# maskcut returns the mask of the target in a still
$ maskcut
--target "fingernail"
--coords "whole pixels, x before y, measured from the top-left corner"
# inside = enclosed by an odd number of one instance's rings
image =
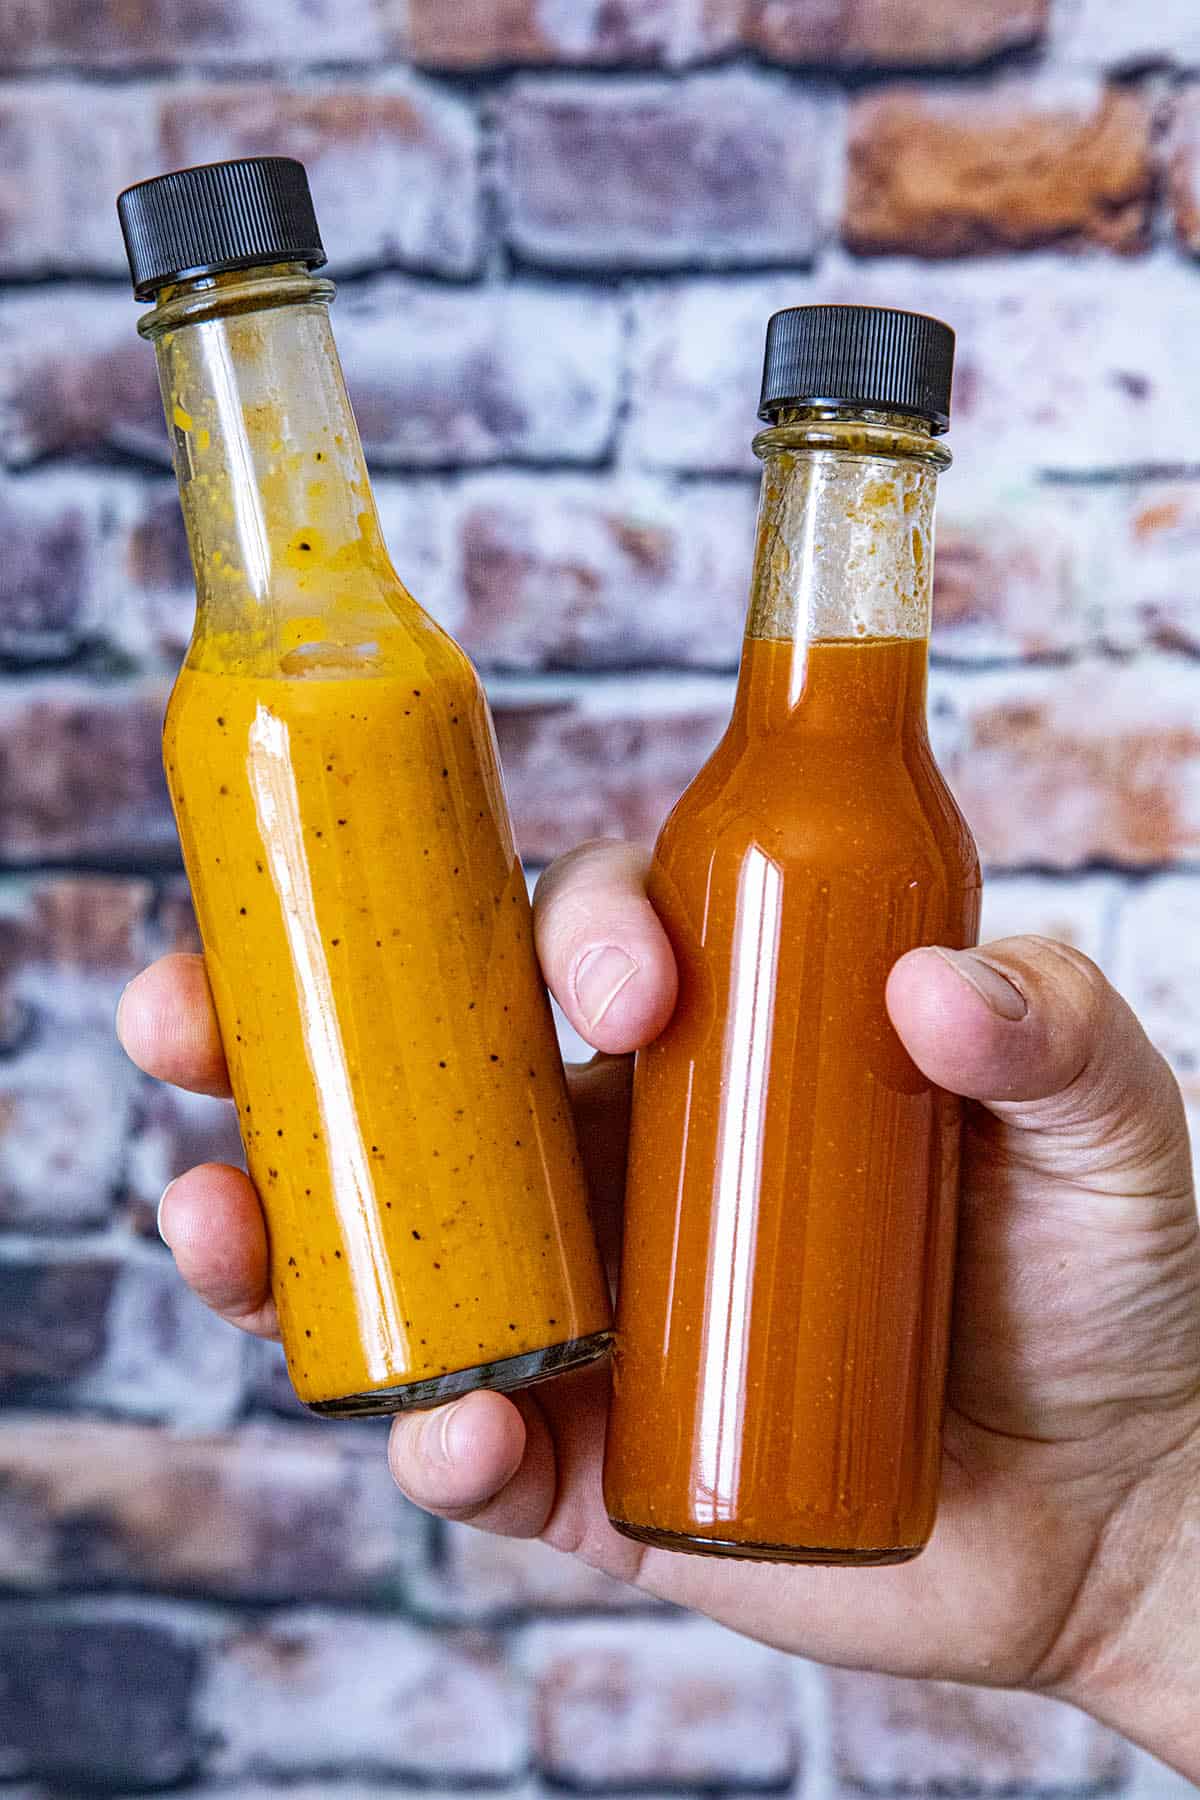
[[[948,950],[938,947],[938,953],[979,995],[994,1014],[1008,1022],[1015,1022],[1024,1019],[1028,1010],[1027,1001],[1013,982],[996,967],[974,952]]]
[[[456,1415],[463,1404],[460,1400],[439,1408],[428,1415],[422,1432],[420,1448],[426,1460],[435,1466],[450,1467],[455,1460],[456,1448],[452,1434]]]
[[[608,945],[589,951],[577,967],[573,982],[575,997],[586,1022],[592,1029],[600,1024],[623,989],[638,971],[638,964],[617,946]]]
[[[159,1201],[156,1214],[156,1222],[158,1234],[163,1242],[171,1249],[170,1243],[163,1230],[162,1223],[163,1208],[171,1190],[176,1184],[178,1178],[174,1178],[164,1189]]]

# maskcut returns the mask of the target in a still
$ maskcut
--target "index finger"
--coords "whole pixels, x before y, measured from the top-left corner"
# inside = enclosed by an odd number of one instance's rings
[[[670,943],[646,893],[647,854],[625,843],[596,841],[584,845],[557,861],[539,880],[534,901],[535,938],[546,981],[574,1028],[596,1049],[616,1054],[639,1049],[659,1034],[671,1016],[677,996],[677,970]]]

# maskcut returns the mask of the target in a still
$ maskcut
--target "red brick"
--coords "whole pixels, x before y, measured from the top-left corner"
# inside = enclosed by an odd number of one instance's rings
[[[9,862],[99,857],[176,863],[179,854],[160,765],[161,720],[165,695],[161,686],[90,687],[78,679],[0,685],[0,843]]]
[[[523,691],[514,685],[497,683],[492,696],[498,734],[522,852],[532,863],[546,862],[587,837],[615,835],[644,843],[653,842],[665,816],[712,748],[727,722],[732,693],[727,681],[672,678],[661,682],[622,682],[561,690],[558,694]]]
[[[861,98],[852,110],[843,236],[858,253],[908,252],[935,257],[1042,245],[1094,243],[1125,252],[1145,249],[1154,181],[1148,108],[1138,95],[1082,79],[1037,87],[1013,80],[983,93],[907,87]]]
[[[9,1416],[0,1426],[0,1582],[30,1592],[63,1587],[136,1586],[249,1600],[378,1600],[395,1593],[424,1556],[428,1521],[396,1493],[381,1447],[369,1452],[319,1426],[261,1429],[207,1438],[183,1437],[143,1426],[49,1416]]]
[[[1097,585],[1104,597],[1104,633],[1109,644],[1123,652],[1149,643],[1164,649],[1195,653],[1200,650],[1200,481],[1146,481],[1118,490],[1097,534]]]
[[[535,1755],[540,1772],[551,1781],[573,1789],[783,1787],[796,1778],[800,1752],[793,1717],[793,1666],[784,1656],[703,1621],[653,1621],[600,1620],[534,1627],[522,1644],[521,1661],[535,1683]]]
[[[456,1624],[505,1621],[515,1615],[561,1611],[623,1611],[648,1608],[646,1598],[632,1587],[593,1570],[577,1558],[551,1549],[538,1541],[499,1537],[465,1525],[446,1525],[436,1566],[414,1580],[410,1600],[422,1616]]]
[[[153,111],[143,91],[93,89],[64,83],[40,83],[0,88],[0,164],[6,171],[0,194],[0,276],[39,276],[87,271],[115,275],[125,272],[126,263],[113,203],[118,190],[155,169],[156,151]]]
[[[42,68],[65,64],[123,69],[177,64],[250,65],[305,59],[316,62],[374,56],[383,45],[370,7],[342,5],[338,0],[191,0],[121,0],[121,5],[82,5],[73,0],[9,0],[0,15],[0,68]]]
[[[533,262],[557,268],[668,268],[699,263],[720,266],[810,259],[819,237],[823,154],[833,135],[831,115],[819,101],[768,76],[735,71],[664,83],[520,82],[508,92],[500,112],[509,195],[508,237],[517,254]]]
[[[117,451],[164,463],[170,459],[152,350],[136,336],[137,308],[110,289],[65,288],[0,297],[0,334],[7,348],[0,372],[0,461],[18,467],[46,456]]]
[[[458,0],[451,12],[441,0],[407,0],[407,6],[388,0],[384,15],[392,19],[402,47],[419,63],[442,68],[467,69],[516,64],[671,63],[703,50],[707,40],[693,21],[693,10],[686,0],[549,0]]]
[[[216,1651],[197,1714],[203,1728],[215,1734],[214,1772],[220,1775],[301,1775],[316,1769],[348,1769],[415,1780],[491,1784],[512,1781],[526,1765],[529,1733],[521,1694],[504,1665],[501,1643],[478,1637],[455,1637],[424,1632],[395,1618],[374,1619],[324,1612],[276,1613],[268,1622],[233,1630]]]
[[[1178,235],[1183,245],[1195,255],[1200,256],[1200,86],[1193,86],[1181,93],[1176,100],[1172,125],[1168,164],[1168,184]]]
[[[1188,665],[1150,656],[1127,664],[1087,662],[1066,668],[1017,670],[966,678],[937,675],[931,685],[935,730],[945,767],[977,836],[984,859],[998,867],[1037,866],[1065,870],[1096,862],[1141,866],[1194,857],[1200,844],[1200,728],[1196,720],[1194,677]]]
[[[961,497],[955,470],[944,481],[939,508],[935,570],[933,653],[960,662],[1066,654],[1097,643],[1102,631],[1099,603],[1087,583],[1091,568],[1089,545],[1075,492],[1064,487],[1012,486],[1003,494],[973,493],[969,477]]]
[[[334,274],[395,264],[457,277],[476,272],[482,252],[478,124],[472,107],[416,78],[405,76],[384,84],[224,85],[158,90],[161,140],[158,166],[171,167],[244,155],[286,154],[306,163]]]
[[[1010,1794],[1016,1791],[1093,1792],[1118,1784],[1125,1765],[1123,1747],[1113,1734],[1073,1708],[1034,1695],[973,1688],[942,1682],[920,1682],[831,1670],[829,1675],[835,1766],[844,1789],[885,1795],[917,1791]]]
[[[200,1674],[205,1624],[174,1609],[163,1611],[134,1602],[82,1602],[34,1612],[25,1604],[0,1607],[0,1665],[6,1673],[0,1688],[0,1765],[10,1777],[34,1777],[109,1791],[124,1785],[158,1789],[197,1774],[203,1746],[195,1727],[192,1706]]]
[[[587,463],[603,457],[616,427],[621,377],[621,309],[615,299],[591,291],[518,286],[470,291],[428,288],[387,277],[347,290],[336,310],[335,327],[367,452],[383,467],[418,467],[515,461]]]
[[[898,67],[967,66],[982,63],[1007,50],[1036,43],[1044,34],[1050,9],[1049,0],[742,0],[744,38],[770,56],[789,62]],[[725,10],[730,0],[708,0],[715,11]]]
[[[1110,0],[1072,0],[1072,4],[1053,6],[1050,46],[1060,60],[1124,73],[1147,67],[1172,66],[1195,68],[1200,61],[1200,18],[1191,0],[1144,0],[1138,5],[1112,5]]]
[[[1039,468],[1068,473],[1129,470],[1154,465],[1191,464],[1196,453],[1189,419],[1200,406],[1200,361],[1178,355],[1180,324],[1195,309],[1196,273],[1182,261],[1156,261],[1152,281],[1138,264],[1117,260],[1106,265],[1102,282],[1086,261],[1033,252],[1026,258],[990,262],[954,261],[918,268],[910,260],[826,260],[818,277],[661,283],[636,298],[628,446],[631,457],[650,466],[703,473],[753,470],[749,444],[754,431],[766,320],[778,306],[834,301],[898,305],[943,316],[958,330],[958,353],[950,443],[959,465],[952,482],[998,495]]]
[[[488,668],[614,668],[663,663],[728,668],[737,666],[753,556],[755,492],[751,485],[695,483],[678,489],[647,480],[578,480],[498,474],[467,481],[455,492],[448,588],[460,601],[448,622],[475,659]]]
[[[1051,879],[1040,876],[991,876],[984,884],[981,941],[1025,934],[1045,936],[1073,946],[1100,964],[1110,963],[1124,885],[1115,877],[1094,876],[1071,880]]]

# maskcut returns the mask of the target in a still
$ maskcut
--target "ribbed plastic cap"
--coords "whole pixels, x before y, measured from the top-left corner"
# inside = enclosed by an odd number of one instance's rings
[[[186,277],[288,261],[319,267],[326,261],[304,165],[288,157],[255,157],[189,167],[143,181],[120,194],[117,205],[136,297],[148,300],[161,285]]]
[[[955,344],[954,330],[936,318],[896,309],[849,305],[818,305],[786,309],[773,315],[768,325],[760,417],[770,422],[782,408],[797,405],[834,404],[911,413],[929,421],[935,433],[948,429]]]

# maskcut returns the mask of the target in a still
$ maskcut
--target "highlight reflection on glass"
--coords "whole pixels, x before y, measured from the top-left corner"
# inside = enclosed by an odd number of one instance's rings
[[[322,940],[304,844],[300,802],[291,761],[287,724],[260,704],[250,730],[247,769],[265,856],[279,901],[291,956],[305,1047],[313,1079],[328,1156],[330,1188],[348,1258],[361,1341],[371,1380],[380,1381],[408,1363],[408,1338],[400,1318],[376,1194],[340,1028],[331,972]]]
[[[720,1131],[710,1230],[708,1305],[703,1353],[702,1402],[695,1449],[698,1504],[707,1506],[714,1521],[736,1511],[749,1351],[750,1305],[754,1279],[758,1203],[779,947],[782,873],[760,848],[752,847],[743,865],[731,951],[734,1004],[727,1022],[724,1065],[729,1081]]]

